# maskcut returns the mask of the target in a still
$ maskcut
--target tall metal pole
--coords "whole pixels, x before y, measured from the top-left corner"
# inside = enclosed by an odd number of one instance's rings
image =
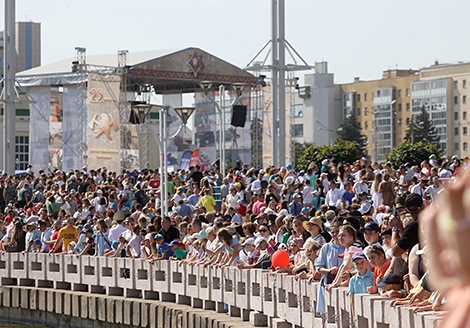
[[[278,79],[279,87],[279,166],[285,166],[286,148],[286,125],[285,121],[286,111],[286,104],[285,95],[286,91],[285,84],[285,0],[278,0],[279,8],[278,12],[279,28],[279,39],[278,43],[279,51],[279,81]]]
[[[159,135],[158,137],[160,142],[159,143],[159,159],[160,163],[159,167],[160,179],[160,197],[162,213],[162,216],[164,216],[164,196],[165,192],[164,183],[164,166],[163,143],[163,108],[159,113]]]
[[[3,132],[3,170],[9,175],[15,173],[15,134],[16,130],[15,93],[16,55],[15,38],[15,0],[5,0],[5,24],[4,47],[4,103]]]
[[[220,84],[219,89],[219,110],[221,115],[220,132],[220,164],[221,172],[223,179],[225,176],[225,170],[226,166],[225,159],[225,152],[226,148],[225,141],[225,86]]]
[[[165,197],[164,214],[168,216],[168,169],[167,162],[168,164],[167,151],[167,136],[168,138],[167,131],[167,108],[163,108],[162,112],[163,126],[163,137],[162,137],[164,164],[163,162],[164,172],[164,179]]]
[[[271,115],[272,125],[271,134],[272,140],[271,151],[272,159],[272,163],[274,167],[279,167],[278,154],[278,142],[279,138],[278,129],[278,109],[279,111],[278,102],[278,37],[277,30],[278,24],[278,19],[277,0],[272,0],[272,38],[271,42],[272,50],[272,82],[271,89],[272,93],[271,97],[272,111]]]

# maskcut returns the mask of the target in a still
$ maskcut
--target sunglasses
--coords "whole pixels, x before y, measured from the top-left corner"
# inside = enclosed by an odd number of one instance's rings
[[[269,230],[265,229],[260,229],[259,232],[266,232]]]

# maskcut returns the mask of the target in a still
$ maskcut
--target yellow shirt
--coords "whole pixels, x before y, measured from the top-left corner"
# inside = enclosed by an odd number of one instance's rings
[[[63,240],[63,250],[67,250],[68,244],[73,241],[77,242],[77,229],[74,225],[72,228],[67,228],[67,226],[64,227],[59,230],[59,238],[60,236]]]
[[[206,209],[206,212],[210,212],[214,211],[214,206],[215,208],[216,203],[214,199],[211,195],[206,195],[200,199],[198,203],[198,204]]]

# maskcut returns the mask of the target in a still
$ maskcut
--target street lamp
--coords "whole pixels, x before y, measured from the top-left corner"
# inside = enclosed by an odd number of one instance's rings
[[[175,107],[174,110],[182,120],[182,123],[179,127],[178,131],[172,136],[168,136],[167,123],[167,114],[170,107],[168,106],[160,106],[159,129],[158,133],[145,122],[145,119],[151,108],[158,105],[144,104],[140,104],[133,107],[138,109],[138,112],[141,126],[145,126],[154,136],[158,144],[160,151],[160,171],[161,175],[160,182],[162,208],[163,212],[162,214],[166,216],[168,213],[168,194],[167,190],[168,182],[168,172],[167,149],[167,142],[177,136],[186,125],[189,118],[195,110],[195,107]]]

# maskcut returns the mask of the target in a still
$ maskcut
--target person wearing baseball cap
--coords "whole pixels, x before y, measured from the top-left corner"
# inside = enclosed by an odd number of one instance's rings
[[[300,194],[298,193],[294,193],[292,202],[289,204],[289,208],[288,210],[290,215],[294,216],[294,217],[300,214],[303,206],[302,205],[302,198]]]
[[[405,202],[406,210],[410,213],[413,220],[404,228],[401,220],[394,218],[389,221],[389,223],[392,228],[392,248],[393,256],[398,257],[402,255],[407,250],[411,251],[411,250],[419,241],[419,231],[418,216],[423,208],[423,200],[421,196],[412,192],[406,197]]]
[[[373,286],[374,282],[374,274],[367,268],[368,262],[366,256],[363,252],[358,252],[352,256],[352,260],[357,270],[357,274],[350,279],[349,284],[348,291],[352,299],[354,296],[354,294],[367,294],[367,287]]]
[[[377,286],[380,290],[380,295],[386,297],[390,297],[403,298],[407,296],[407,291],[404,289],[402,289],[403,279],[398,275],[394,273],[388,273],[383,279],[381,283]]]

